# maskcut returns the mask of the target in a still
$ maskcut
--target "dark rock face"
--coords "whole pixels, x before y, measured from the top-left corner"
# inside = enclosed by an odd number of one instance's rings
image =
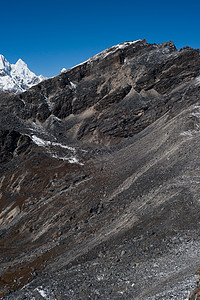
[[[196,101],[188,91],[188,83],[195,79],[199,74],[199,55],[198,51],[190,48],[183,49],[178,52],[172,42],[166,43],[159,45],[152,45],[148,44],[144,41],[139,41],[134,44],[128,44],[124,47],[113,50],[112,48],[103,55],[99,55],[92,60],[74,68],[54,78],[45,81],[25,93],[15,97],[15,101],[11,100],[17,114],[20,118],[28,120],[37,120],[43,123],[52,115],[60,118],[67,129],[64,134],[71,139],[73,134],[73,139],[84,139],[85,136],[95,143],[104,144],[105,140],[112,144],[116,142],[116,138],[125,138],[134,135],[142,130],[171,108],[177,105],[181,91],[177,91],[177,87],[182,88],[182,93],[185,93],[186,104]],[[74,128],[77,127],[76,134]]]
[[[193,275],[199,264],[200,247],[199,228],[200,215],[199,192],[200,106],[199,102],[200,80],[200,60],[198,51],[187,47],[178,51],[172,42],[156,45],[141,41],[129,42],[112,47],[95,56],[87,61],[53,78],[44,81],[22,94],[0,93],[0,165],[0,297],[7,299],[38,299],[42,298],[67,299],[186,299],[194,287],[195,279]]]
[[[0,130],[0,164],[5,163],[11,160],[15,154],[18,155],[23,152],[27,153],[26,152],[31,142],[31,139],[27,136],[22,136],[20,133],[13,130],[9,131],[10,130]]]

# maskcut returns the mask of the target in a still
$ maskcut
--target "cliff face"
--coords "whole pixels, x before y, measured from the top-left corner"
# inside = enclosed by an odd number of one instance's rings
[[[62,120],[58,130],[64,133],[69,141],[80,140],[102,145],[110,145],[141,131],[174,106],[179,106],[180,98],[185,92],[184,106],[197,100],[194,92],[198,87],[190,89],[188,85],[199,76],[199,54],[197,50],[187,48],[180,51],[176,50],[174,44],[170,42],[159,45],[148,44],[144,41],[137,42],[127,43],[113,47],[95,56],[84,63],[40,84],[27,92],[16,97],[14,103],[12,97],[11,101],[18,116],[23,119],[42,122],[43,126],[57,128],[55,121],[51,121],[56,117]]]
[[[187,297],[195,281],[193,275],[199,264],[199,159],[200,140],[199,129],[200,106],[199,102],[200,80],[200,66],[199,51],[187,47],[178,51],[172,42],[157,45],[147,43],[144,39],[134,42],[129,42],[112,47],[95,56],[87,61],[55,77],[42,82],[24,93],[17,95],[6,93],[0,94],[0,159],[1,171],[0,228],[1,276],[0,283],[1,297],[8,299],[31,299],[35,298],[70,299],[163,299]]]

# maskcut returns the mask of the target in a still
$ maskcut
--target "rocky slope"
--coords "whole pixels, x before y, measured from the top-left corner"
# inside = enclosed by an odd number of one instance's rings
[[[134,42],[127,42],[110,48],[79,65],[33,87],[24,93],[18,95],[0,94],[0,162],[1,166],[0,233],[1,266],[0,271],[0,296],[7,299],[188,299],[191,290],[195,287],[195,272],[199,267],[200,242],[199,235],[200,210],[199,193],[200,106],[199,102],[200,80],[200,66],[199,51],[187,47],[178,51],[172,42],[157,45],[147,43],[144,39]]]
[[[194,290],[190,293],[189,300],[199,300],[200,298],[200,269],[198,269],[196,273],[197,275],[198,273],[198,278],[196,286]]]
[[[3,55],[0,55],[0,90],[3,91],[10,91],[15,93],[19,93],[23,92],[28,89],[32,86],[37,84],[45,79],[46,78],[42,76],[43,75],[37,76],[32,72],[28,69],[27,64],[20,59],[15,63],[17,64],[10,64]]]

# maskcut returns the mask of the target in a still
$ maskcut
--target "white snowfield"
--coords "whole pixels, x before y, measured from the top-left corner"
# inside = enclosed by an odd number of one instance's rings
[[[16,93],[20,93],[23,92],[32,86],[37,84],[42,81],[46,78],[41,75],[37,76],[32,72],[28,68],[27,64],[20,59],[14,64],[10,64],[3,55],[0,55],[0,90],[5,91],[11,91]]]

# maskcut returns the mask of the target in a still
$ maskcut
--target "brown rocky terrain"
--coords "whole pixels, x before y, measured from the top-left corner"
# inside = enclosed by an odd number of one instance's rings
[[[112,47],[93,57],[87,61],[55,77],[42,82],[22,94],[0,93],[0,255],[0,298],[5,299],[174,299],[188,299],[191,290],[195,288],[195,272],[199,267],[200,243],[199,235],[200,209],[199,195],[200,189],[200,105],[199,101],[200,83],[200,64],[199,51],[188,47],[178,51],[172,42],[160,44],[148,44],[144,39],[134,42],[128,42]]]

